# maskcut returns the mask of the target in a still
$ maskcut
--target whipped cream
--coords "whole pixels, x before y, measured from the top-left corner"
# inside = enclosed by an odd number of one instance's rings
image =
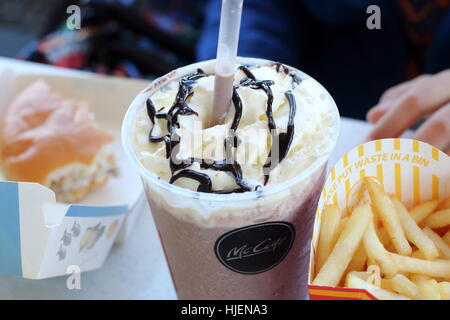
[[[290,105],[285,92],[291,92],[296,104],[292,141],[285,157],[271,170],[266,184],[264,168],[272,145],[272,138],[266,113],[268,104],[268,94],[263,90],[241,85],[241,81],[248,76],[240,69],[236,69],[234,82],[237,87],[236,91],[242,103],[242,115],[235,134],[239,137],[240,143],[234,150],[234,159],[240,166],[244,182],[252,190],[268,187],[284,182],[302,173],[317,159],[330,151],[334,144],[332,140],[333,112],[334,102],[322,87],[313,79],[304,75],[296,81],[293,71],[276,64],[248,68],[257,80],[274,81],[270,86],[273,96],[272,112],[278,135],[286,132],[289,119]],[[210,127],[212,111],[214,83],[215,76],[211,74],[197,79],[192,87],[192,93],[186,100],[187,104],[196,114],[178,116],[178,125],[175,130],[180,142],[173,156],[180,162],[191,158],[208,160],[221,161],[225,159],[224,141],[229,136],[235,113],[235,109],[232,102],[223,124]],[[162,142],[149,142],[149,134],[152,129],[152,136],[162,136],[168,134],[167,120],[155,118],[155,124],[151,121],[144,103],[137,113],[133,125],[133,147],[138,159],[144,167],[166,181],[170,181],[173,174],[166,153],[166,143]],[[235,178],[230,172],[201,168],[199,162],[193,162],[187,169],[208,175],[211,181],[213,191],[238,189]],[[173,81],[149,97],[158,113],[167,113],[174,103],[179,87],[178,81]],[[175,185],[196,191],[200,183],[189,178],[181,178],[174,181]]]

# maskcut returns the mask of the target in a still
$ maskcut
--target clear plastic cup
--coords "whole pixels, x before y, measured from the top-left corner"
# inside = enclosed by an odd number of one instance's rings
[[[214,73],[214,59],[194,64],[175,70],[153,82],[134,99],[126,115],[123,126],[122,139],[128,157],[140,172],[145,190],[168,263],[177,294],[180,299],[306,299],[310,244],[317,203],[320,196],[325,177],[327,161],[337,141],[339,130],[339,114],[336,106],[330,96],[333,124],[329,152],[316,159],[305,171],[283,183],[254,192],[227,194],[216,194],[197,192],[172,185],[157,176],[142,165],[134,152],[132,143],[133,121],[138,110],[144,106],[148,97],[168,84],[201,68],[208,73]],[[274,64],[270,61],[250,58],[238,58],[238,63],[248,65]],[[298,73],[301,78],[311,77],[295,69],[287,66]]]

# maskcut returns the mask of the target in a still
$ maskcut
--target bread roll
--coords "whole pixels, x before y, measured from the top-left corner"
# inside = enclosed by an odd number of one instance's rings
[[[58,201],[71,202],[78,201],[94,188],[106,183],[109,175],[115,167],[115,161],[111,150],[112,136],[97,126],[87,104],[82,102],[66,99],[51,91],[49,85],[40,79],[26,88],[15,99],[7,110],[3,121],[0,137],[1,141],[0,156],[2,168],[6,179],[13,181],[36,182],[44,185],[55,191]]]

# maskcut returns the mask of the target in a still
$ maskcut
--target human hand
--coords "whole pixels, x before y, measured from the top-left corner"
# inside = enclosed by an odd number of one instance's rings
[[[366,139],[367,141],[385,138],[394,138],[398,137],[405,131],[410,128],[422,118],[428,116],[427,120],[422,124],[414,134],[413,138],[430,144],[444,151],[450,155],[450,69],[441,72],[435,75],[423,75],[414,79],[391,88],[383,94],[378,104],[367,113],[367,120],[374,125],[372,130]]]

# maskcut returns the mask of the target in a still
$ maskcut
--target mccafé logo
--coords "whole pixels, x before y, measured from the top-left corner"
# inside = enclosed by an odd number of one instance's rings
[[[274,241],[270,238],[264,240],[255,246],[251,246],[246,244],[238,248],[236,247],[229,251],[226,258],[226,261],[230,261],[232,260],[246,258],[252,256],[269,252],[274,251],[286,240],[286,236],[283,236]]]
[[[295,230],[291,224],[283,222],[270,222],[241,228],[232,231],[225,234],[218,239],[215,245],[215,253],[220,262],[226,267],[236,272],[246,274],[255,274],[264,272],[273,268],[285,258],[291,247],[295,237]]]

